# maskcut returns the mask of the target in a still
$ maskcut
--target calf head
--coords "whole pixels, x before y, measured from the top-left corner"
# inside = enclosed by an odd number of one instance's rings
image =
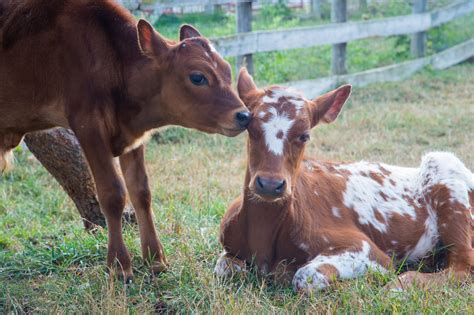
[[[276,201],[288,198],[290,196],[298,175],[299,166],[303,156],[305,145],[310,138],[310,130],[320,122],[330,123],[335,120],[349,96],[351,91],[351,85],[345,85],[312,100],[305,99],[301,94],[289,88],[274,86],[264,89],[258,89],[245,69],[242,69],[239,74],[238,85],[238,91],[241,98],[251,112],[253,117],[248,127],[249,138],[248,145],[248,178],[249,184],[248,188],[252,194],[266,201]]]
[[[231,67],[216,51],[207,39],[203,37],[196,29],[188,25],[182,26],[180,32],[180,40],[177,42],[166,39],[156,32],[151,25],[141,19],[137,25],[139,45],[142,52],[148,59],[146,65],[137,70],[135,75],[147,79],[131,80],[136,82],[132,87],[132,94],[146,95],[141,97],[147,108],[144,114],[150,120],[160,120],[161,124],[174,124],[196,129],[210,133],[218,133],[233,137],[246,129],[251,117],[249,112],[232,88]]]

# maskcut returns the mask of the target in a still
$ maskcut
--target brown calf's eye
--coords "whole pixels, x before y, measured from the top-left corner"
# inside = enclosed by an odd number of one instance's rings
[[[191,73],[189,77],[190,81],[195,85],[199,86],[208,85],[208,81],[204,75],[200,73]]]
[[[310,138],[310,137],[309,133],[305,133],[305,134],[300,135],[298,139],[299,139],[299,141],[303,143],[307,142]]]

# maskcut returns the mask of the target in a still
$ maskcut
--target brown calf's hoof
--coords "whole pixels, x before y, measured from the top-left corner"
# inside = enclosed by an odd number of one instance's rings
[[[107,267],[107,271],[108,271],[110,277],[116,277],[120,280],[123,280],[124,285],[125,284],[131,284],[133,281],[134,276],[133,273],[132,269],[126,270],[120,269],[120,267]]]
[[[122,272],[120,273],[124,282],[124,284],[132,284],[133,282],[134,275],[133,274],[132,268],[129,268],[129,270],[122,270]]]
[[[167,263],[159,262],[154,262],[152,266],[151,265],[151,270],[154,275],[157,275],[163,272],[166,272],[168,268],[168,264]]]

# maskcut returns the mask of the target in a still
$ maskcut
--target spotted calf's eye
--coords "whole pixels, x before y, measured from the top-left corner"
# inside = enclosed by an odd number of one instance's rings
[[[197,86],[201,86],[208,85],[208,81],[205,76],[201,73],[191,73],[189,76],[190,82]]]
[[[298,138],[298,140],[302,143],[304,143],[310,140],[310,135],[309,133],[305,133],[301,135]]]

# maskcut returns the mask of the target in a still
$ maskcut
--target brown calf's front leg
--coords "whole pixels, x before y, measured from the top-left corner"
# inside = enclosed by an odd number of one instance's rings
[[[130,198],[135,210],[139,225],[141,244],[143,259],[151,264],[152,272],[157,273],[164,271],[168,265],[164,253],[163,248],[157,236],[153,222],[153,214],[151,208],[151,195],[149,187],[148,178],[145,166],[144,155],[144,146],[142,145],[136,149],[124,154],[120,158],[120,164]]]
[[[79,128],[74,128],[89,165],[95,181],[99,202],[106,219],[108,230],[108,244],[107,265],[112,268],[117,261],[123,273],[124,279],[127,283],[131,281],[133,277],[131,259],[123,240],[121,219],[125,204],[126,198],[125,189],[121,178],[117,172],[114,164],[113,155],[109,144],[105,139],[100,132],[100,127],[92,128],[94,122],[90,122],[87,129],[81,124]]]

